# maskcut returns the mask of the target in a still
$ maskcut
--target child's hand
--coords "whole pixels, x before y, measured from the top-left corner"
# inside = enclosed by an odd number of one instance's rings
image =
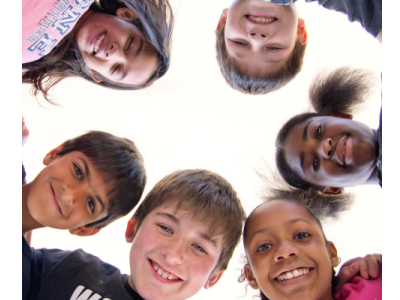
[[[29,135],[29,131],[26,126],[25,121],[23,116],[22,119],[22,146],[24,146],[24,144],[25,144],[27,140]]]
[[[339,293],[342,289],[344,284],[351,282],[354,276],[358,275],[365,279],[369,279],[369,277],[373,278],[377,278],[379,274],[379,268],[382,263],[382,254],[371,254],[373,255],[368,255],[363,258],[361,257],[355,258],[350,260],[343,264],[337,276],[338,282],[334,289],[334,294]]]

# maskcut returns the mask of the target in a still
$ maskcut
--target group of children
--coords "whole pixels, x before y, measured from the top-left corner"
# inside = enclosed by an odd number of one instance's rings
[[[288,121],[279,132],[276,142],[276,161],[279,173],[289,185],[285,190],[278,190],[247,217],[233,186],[219,175],[206,170],[181,170],[166,176],[153,187],[138,206],[146,184],[146,172],[141,153],[132,141],[99,131],[93,131],[65,142],[45,155],[43,162],[45,166],[32,182],[26,183],[23,166],[22,205],[22,225],[23,299],[176,299],[188,299],[201,289],[214,287],[222,276],[242,236],[247,261],[238,281],[247,281],[252,288],[259,290],[261,299],[367,299],[382,299],[382,255],[371,255],[346,262],[337,276],[334,269],[340,262],[336,248],[325,236],[320,220],[343,211],[350,201],[348,196],[343,197],[345,187],[370,183],[382,185],[382,123],[374,130],[352,119],[352,115],[368,94],[372,83],[368,72],[342,68],[316,78],[310,88],[310,99],[316,112],[297,115]],[[31,83],[35,95],[42,93],[50,102],[48,90],[65,77],[78,76],[106,87],[118,89],[138,89],[148,86],[167,72],[170,62],[173,15],[168,0],[44,0],[23,0],[23,83]],[[298,17],[293,0],[237,0],[221,14],[216,33],[217,59],[223,76],[231,87],[245,93],[258,94],[271,92],[285,85],[299,73],[307,43],[307,33],[304,20]],[[130,275],[122,274],[119,269],[82,250],[33,249],[25,237],[32,230],[44,227],[69,230],[72,235],[87,236],[97,234],[101,229],[117,219],[130,213],[136,207],[135,212],[128,222],[125,234],[126,241],[132,244],[129,256]],[[346,13],[351,21],[358,20],[366,30],[381,41],[382,29],[382,1],[318,0],[323,7]],[[23,141],[29,133],[23,121]]]

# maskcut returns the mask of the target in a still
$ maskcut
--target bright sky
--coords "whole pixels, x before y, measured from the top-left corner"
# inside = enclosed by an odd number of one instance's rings
[[[215,57],[215,30],[221,11],[230,5],[230,0],[172,0],[176,20],[173,38],[172,63],[167,74],[149,88],[138,91],[114,91],[95,86],[80,79],[66,79],[54,89],[53,97],[61,106],[51,106],[39,97],[42,108],[29,93],[29,85],[22,85],[22,114],[31,133],[21,155],[28,174],[27,180],[31,181],[43,167],[42,160],[46,153],[67,139],[80,135],[89,130],[102,130],[131,139],[136,143],[144,158],[148,179],[145,194],[162,178],[175,170],[193,168],[209,169],[225,177],[235,188],[247,213],[261,203],[262,183],[255,172],[267,173],[269,167],[275,169],[274,155],[275,149],[274,144],[277,133],[285,121],[308,108],[307,95],[308,87],[314,75],[322,69],[346,66],[370,69],[376,77],[376,90],[366,103],[365,110],[355,116],[355,120],[362,122],[373,128],[378,128],[380,103],[380,82],[382,46],[357,23],[349,23],[345,15],[324,9],[316,3],[307,4],[300,0],[297,5],[300,16],[305,19],[308,32],[308,46],[302,71],[293,81],[279,91],[263,96],[248,96],[231,89],[222,78]],[[352,210],[343,214],[339,222],[326,224],[325,231],[327,238],[335,243],[342,261],[372,253],[382,253],[382,191],[379,186],[363,186],[346,190],[356,193],[356,202]],[[38,248],[83,249],[118,267],[125,273],[129,273],[128,256],[130,245],[125,242],[124,235],[128,216],[108,226],[95,236],[87,238],[72,236],[68,232],[51,229],[41,229],[34,232],[31,246]],[[249,288],[245,297],[245,284],[236,283],[242,266],[240,257],[244,252],[241,243],[236,251],[226,272],[218,284],[210,290],[203,290],[191,299],[250,299],[257,293]]]

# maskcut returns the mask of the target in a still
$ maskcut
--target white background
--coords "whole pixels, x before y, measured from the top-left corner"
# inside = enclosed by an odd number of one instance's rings
[[[144,158],[148,179],[145,195],[159,179],[178,169],[203,168],[217,172],[228,180],[236,188],[247,214],[261,202],[263,184],[258,178],[255,171],[268,172],[270,168],[275,169],[274,156],[274,143],[277,133],[285,121],[294,115],[308,109],[307,94],[309,84],[316,73],[325,68],[348,66],[372,70],[376,78],[375,92],[366,103],[365,110],[355,116],[355,120],[365,123],[372,128],[378,128],[380,104],[380,82],[382,46],[357,23],[349,23],[345,15],[324,9],[316,3],[307,4],[300,1],[297,5],[300,17],[305,18],[308,35],[308,45],[301,73],[285,87],[271,94],[260,96],[245,95],[231,89],[222,78],[215,57],[215,30],[221,11],[230,5],[230,1],[224,0],[213,1],[173,0],[172,4],[176,19],[173,40],[172,62],[168,73],[149,88],[139,91],[114,91],[94,86],[81,79],[66,79],[54,89],[53,97],[61,106],[48,105],[42,98],[38,99],[43,108],[29,94],[29,86],[22,85],[22,114],[31,133],[22,153],[28,182],[34,178],[43,167],[42,160],[46,153],[66,140],[91,130],[102,130],[132,139],[136,143]],[[356,202],[351,211],[343,214],[341,220],[324,226],[327,238],[335,243],[343,262],[351,258],[372,253],[382,253],[382,191],[379,186],[361,186],[346,190],[356,193]],[[41,229],[34,232],[31,246],[38,248],[83,249],[120,268],[122,272],[129,273],[128,255],[130,246],[123,238],[128,216],[113,223],[93,237],[80,238],[63,231],[51,229]],[[236,282],[241,266],[240,255],[244,253],[241,243],[236,251],[226,272],[218,284],[210,290],[203,290],[192,299],[235,299],[245,295],[245,285]],[[18,171],[10,171],[20,180],[20,155],[13,153]],[[256,292],[249,289],[247,295],[241,299],[250,299]],[[385,200],[393,201],[398,197],[386,195]],[[19,129],[20,120],[11,122]],[[15,118],[20,118],[17,107]],[[6,191],[11,191],[4,185]]]

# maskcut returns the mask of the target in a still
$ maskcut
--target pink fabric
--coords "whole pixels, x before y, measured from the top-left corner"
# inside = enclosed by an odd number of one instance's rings
[[[351,283],[344,284],[342,291],[335,295],[335,299],[338,300],[382,300],[382,266],[379,271],[379,277],[375,279],[371,279],[367,280],[359,276],[355,276]]]
[[[44,55],[48,54],[58,43],[74,26],[83,13],[87,11],[93,0],[22,0],[22,63],[29,62],[37,60]]]

